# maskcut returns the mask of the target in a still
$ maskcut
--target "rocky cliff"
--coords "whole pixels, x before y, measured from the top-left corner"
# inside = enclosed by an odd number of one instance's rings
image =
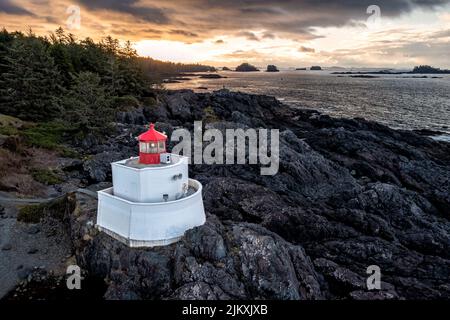
[[[160,96],[155,106],[119,114],[117,133],[104,143],[98,143],[95,139],[83,141],[83,150],[92,154],[79,170],[86,182],[94,183],[110,181],[110,162],[136,154],[136,134],[144,130],[143,123],[156,122],[157,128],[170,134],[173,129],[180,126],[191,129],[195,120],[204,120],[207,128],[280,128],[280,169],[276,176],[261,176],[256,165],[190,165],[190,176],[203,182],[207,224],[189,231],[182,241],[169,246],[149,249],[130,249],[95,229],[96,200],[77,192],[68,196],[71,203],[66,222],[78,264],[90,274],[104,278],[108,286],[105,297],[116,299],[383,299],[450,298],[450,145],[406,131],[397,131],[363,119],[334,119],[315,111],[293,109],[268,96],[249,95],[222,90],[214,93],[197,94],[190,91],[172,91]],[[381,290],[367,291],[366,270],[369,265],[378,265],[381,271]]]

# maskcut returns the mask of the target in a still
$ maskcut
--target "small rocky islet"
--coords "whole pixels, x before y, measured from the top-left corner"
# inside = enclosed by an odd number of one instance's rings
[[[70,174],[92,186],[109,184],[111,180],[110,162],[136,154],[137,142],[134,138],[151,121],[169,135],[177,126],[192,129],[194,121],[203,119],[206,128],[264,128],[280,130],[280,167],[277,175],[262,177],[258,166],[238,165],[191,165],[189,175],[202,182],[207,223],[189,231],[180,242],[168,246],[145,249],[131,249],[95,229],[97,202],[95,198],[81,192],[71,192],[61,199],[64,208],[62,218],[51,220],[54,227],[64,231],[74,259],[89,277],[104,280],[101,296],[110,299],[449,299],[450,292],[450,145],[410,131],[394,130],[380,124],[362,119],[338,119],[310,110],[294,109],[269,96],[239,93],[221,90],[210,93],[195,93],[189,90],[161,92],[155,105],[119,113],[115,132],[102,142],[92,137],[81,141],[78,147],[90,156],[67,168]],[[381,290],[367,290],[367,267],[377,264],[381,271]],[[39,224],[46,224],[49,219],[43,218]]]

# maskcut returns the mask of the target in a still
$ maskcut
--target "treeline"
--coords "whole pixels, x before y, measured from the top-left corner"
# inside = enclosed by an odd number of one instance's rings
[[[27,33],[0,31],[0,113],[15,116],[24,120],[43,121],[60,120],[81,132],[103,130],[114,117],[117,110],[140,104],[151,99],[155,95],[150,85],[159,79],[159,74],[168,74],[182,72],[203,71],[211,67],[196,65],[185,65],[163,62],[147,58],[138,57],[130,42],[121,45],[118,40],[108,37],[96,43],[91,39],[77,40],[74,35],[66,33],[60,28],[50,35],[45,37],[35,35],[31,30]]]
[[[149,57],[140,57],[138,59],[145,74],[147,74],[152,80],[161,77],[173,75],[181,73],[198,72],[205,72],[216,71],[215,67],[198,64],[188,64],[176,63],[164,61],[156,60]]]
[[[411,73],[433,74],[449,74],[450,72],[450,70],[445,70],[447,69],[441,70],[443,69],[433,67],[428,65],[421,65],[419,66],[415,66]]]

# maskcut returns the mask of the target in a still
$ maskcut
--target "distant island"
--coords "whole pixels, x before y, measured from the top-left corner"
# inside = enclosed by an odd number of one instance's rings
[[[435,68],[428,65],[421,65],[419,66],[415,66],[412,71],[411,73],[420,74],[450,74],[450,70],[447,69],[443,70],[439,69],[441,68]]]
[[[346,75],[365,75],[369,74],[384,75],[390,75],[413,74],[450,74],[450,70],[446,69],[435,68],[427,65],[423,65],[419,66],[415,66],[412,71],[397,72],[388,70],[373,71],[363,72],[362,71],[354,72],[349,71],[347,72],[334,72],[331,74]]]
[[[215,73],[211,73],[213,74],[203,74],[199,76],[199,78],[208,79],[212,79],[227,78],[225,77]]]
[[[294,70],[307,70],[307,68],[305,67],[301,67],[303,68],[297,68]]]
[[[278,68],[274,65],[268,65],[266,71],[267,72],[279,72]]]
[[[222,71],[231,71],[231,69],[225,66],[223,68],[222,66]]]
[[[311,66],[310,70],[315,71],[319,71],[323,69],[319,66]]]
[[[249,64],[250,63],[242,63],[242,64],[237,67],[236,67],[235,71],[240,72],[252,72],[259,71],[259,69],[254,66]]]

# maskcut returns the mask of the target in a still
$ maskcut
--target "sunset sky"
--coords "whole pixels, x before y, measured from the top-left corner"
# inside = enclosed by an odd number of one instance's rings
[[[443,68],[450,68],[450,0],[338,0],[331,1],[313,0],[281,1],[264,0],[260,1],[244,0],[185,0],[175,1],[129,0],[116,1],[110,0],[91,1],[87,0],[0,0],[0,27],[6,27],[9,31],[18,30],[25,31],[31,27],[36,34],[45,35],[61,26],[79,38],[90,37],[98,40],[107,35],[123,40],[131,40],[140,55],[180,62],[196,62],[233,67],[244,61],[261,66],[275,64],[280,67],[297,67],[313,65],[355,67],[387,67],[408,68],[420,64],[429,64]],[[376,9],[367,13],[369,5],[377,5],[381,11],[378,19]]]

